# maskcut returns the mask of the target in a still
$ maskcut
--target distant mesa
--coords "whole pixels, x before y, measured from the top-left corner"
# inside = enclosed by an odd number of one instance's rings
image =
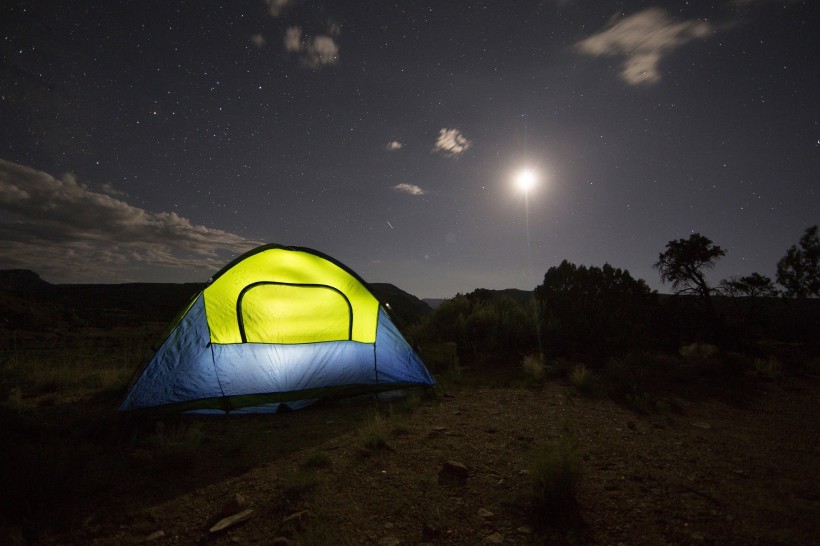
[[[26,269],[9,269],[7,270],[0,270],[0,289],[10,292],[25,292],[49,288],[54,286],[43,280],[36,272]]]

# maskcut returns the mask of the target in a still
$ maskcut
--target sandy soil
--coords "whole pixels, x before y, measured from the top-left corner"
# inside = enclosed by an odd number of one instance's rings
[[[778,381],[759,381],[750,396],[674,396],[666,410],[642,416],[603,396],[580,396],[571,386],[552,381],[538,387],[454,387],[446,395],[378,414],[373,404],[330,405],[292,413],[205,424],[211,434],[222,429],[235,436],[238,458],[244,457],[242,442],[252,443],[257,459],[227,477],[214,470],[233,463],[224,450],[210,452],[205,442],[191,467],[151,474],[153,453],[144,446],[127,446],[108,470],[114,482],[79,504],[92,507],[77,527],[39,538],[45,543],[120,544],[428,544],[472,545],[485,543],[528,544],[818,544],[820,529],[820,409],[817,379],[785,377]],[[582,473],[575,507],[555,519],[532,515],[528,464],[537,445],[558,442],[562,434],[572,439]],[[223,517],[252,509],[246,520],[215,534],[208,530]],[[466,479],[439,477],[447,460],[466,466]],[[133,467],[141,479],[116,481]],[[145,488],[164,492],[147,501]],[[386,438],[386,446],[372,438]]]

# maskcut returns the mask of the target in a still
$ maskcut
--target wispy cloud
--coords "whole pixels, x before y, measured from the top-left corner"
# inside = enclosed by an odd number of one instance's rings
[[[262,34],[255,34],[250,37],[251,43],[256,47],[260,49],[266,45],[267,41]]]
[[[158,266],[202,274],[211,272],[224,264],[226,254],[233,255],[247,250],[258,244],[243,237],[220,230],[192,224],[189,220],[173,212],[151,213],[110,195],[93,191],[70,175],[57,178],[38,170],[0,159],[0,268],[28,268],[62,282],[83,281],[112,281],[133,279]]]
[[[284,40],[284,44],[286,51],[293,52],[297,52],[301,51],[303,46],[301,38],[302,36],[302,31],[300,27],[296,26],[293,26],[286,29]]]
[[[395,151],[400,150],[403,146],[404,145],[400,142],[395,140],[389,142],[386,146],[386,150],[391,151]]]
[[[265,2],[268,7],[268,12],[270,16],[275,17],[279,17],[285,9],[291,2],[290,0],[265,0]]]
[[[458,129],[452,129],[442,128],[436,141],[433,151],[440,153],[449,157],[455,157],[461,154],[471,147],[472,142],[465,137]]]
[[[698,20],[676,21],[670,18],[662,8],[650,8],[625,18],[613,20],[604,30],[581,41],[576,44],[577,50],[585,54],[595,56],[625,56],[621,72],[621,78],[631,85],[653,84],[661,80],[659,64],[663,58],[679,47],[694,39],[704,38],[712,33],[713,27],[707,22]]]
[[[401,183],[394,186],[393,187],[394,190],[402,193],[406,193],[415,196],[420,196],[425,194],[425,192],[422,188],[417,185],[406,183]]]
[[[333,37],[325,35],[321,35],[313,37],[303,38],[301,27],[293,26],[287,29],[285,33],[284,42],[285,50],[294,53],[298,53],[303,64],[308,67],[315,70],[327,65],[335,64],[339,58],[339,49]]]

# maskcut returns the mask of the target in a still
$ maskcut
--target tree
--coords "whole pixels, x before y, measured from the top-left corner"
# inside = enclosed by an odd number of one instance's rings
[[[786,255],[777,263],[777,283],[781,285],[786,289],[785,294],[791,297],[820,297],[820,238],[818,238],[818,225],[806,229],[799,242],[799,248],[794,245],[789,248]]]
[[[673,240],[667,243],[665,252],[659,254],[659,261],[653,265],[659,272],[662,282],[670,282],[675,293],[679,295],[696,295],[703,304],[711,317],[715,317],[715,310],[711,296],[714,291],[708,283],[704,275],[704,271],[711,269],[726,252],[706,237],[694,232],[688,239]]]
[[[544,283],[535,288],[535,297],[541,312],[541,322],[547,348],[552,354],[569,355],[576,353],[592,353],[607,354],[627,352],[641,348],[654,337],[648,334],[654,313],[655,295],[643,280],[636,280],[626,271],[604,264],[603,268],[577,266],[565,260],[558,267],[550,267],[544,277]]]
[[[765,276],[755,272],[750,275],[739,277],[737,276],[722,280],[720,284],[721,290],[724,294],[734,297],[743,296],[752,298],[765,297],[772,297],[777,295],[777,289],[775,288],[771,279]]]

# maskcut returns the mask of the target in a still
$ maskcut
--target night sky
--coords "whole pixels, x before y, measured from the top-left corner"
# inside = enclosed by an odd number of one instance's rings
[[[728,251],[709,280],[758,272],[774,278],[776,263],[810,226],[820,222],[820,8],[815,1],[750,0],[609,2],[591,0],[384,2],[261,0],[228,2],[3,0],[0,10],[0,268],[32,268],[50,282],[202,282],[232,258],[261,243],[306,246],[336,257],[371,282],[390,282],[419,297],[448,297],[478,288],[534,288],[549,267],[567,259],[578,265],[614,265],[666,292],[652,266],[669,241],[700,232]],[[538,185],[526,193],[513,183],[522,167],[537,171]]]

